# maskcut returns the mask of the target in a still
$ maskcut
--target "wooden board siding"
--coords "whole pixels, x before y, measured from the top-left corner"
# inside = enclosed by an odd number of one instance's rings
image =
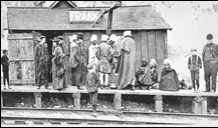
[[[163,59],[165,58],[165,54],[164,51],[165,53],[164,46],[165,48],[165,44],[164,39],[165,41],[164,32],[162,31],[156,31],[156,36],[157,34],[156,39],[156,44],[157,48],[156,46],[157,50],[157,53],[156,51],[157,55],[157,58],[158,68],[159,73],[163,67]]]
[[[35,71],[34,61],[28,61],[22,60],[24,61],[11,61],[10,64],[9,75],[10,73],[10,83],[13,84],[34,84],[35,82],[35,73],[34,69]]]
[[[35,74],[34,55],[34,46],[33,37],[32,33],[16,33],[12,34],[9,34],[8,37],[9,58],[10,62],[9,70],[10,82],[12,84],[35,84]]]
[[[149,31],[148,34],[148,43],[149,53],[149,57],[150,59],[153,58],[156,60],[157,60],[156,55],[156,51],[157,53],[156,48],[156,44],[155,33],[156,35],[155,31]]]
[[[149,55],[148,40],[148,32],[144,31],[141,31],[141,56],[142,60],[143,58],[147,60],[149,60]]]
[[[141,52],[141,36],[140,31],[135,31],[132,33],[135,41],[136,47],[136,57],[135,57],[137,61],[136,62],[136,67],[140,67],[141,65],[141,59],[142,61]]]

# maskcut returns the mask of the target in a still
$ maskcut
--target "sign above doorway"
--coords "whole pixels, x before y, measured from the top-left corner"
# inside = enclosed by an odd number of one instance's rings
[[[101,10],[68,10],[69,19],[69,23],[88,22],[88,23],[93,22],[94,22],[98,19],[101,14]]]

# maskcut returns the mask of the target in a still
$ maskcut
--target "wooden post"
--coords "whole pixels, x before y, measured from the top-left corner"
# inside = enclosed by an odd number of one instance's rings
[[[3,93],[1,91],[1,107],[3,107]]]
[[[201,114],[207,114],[207,97],[203,97],[202,101]]]
[[[202,97],[197,96],[197,98],[196,96],[192,102],[193,107],[192,105],[193,113],[197,114],[201,114],[202,112]]]
[[[74,93],[73,95],[74,101],[74,105],[76,109],[80,109],[80,102],[81,94],[79,93]]]
[[[41,108],[41,100],[42,94],[39,92],[35,92],[34,94],[35,98],[36,108]]]
[[[118,92],[114,94],[114,107],[116,110],[120,110],[122,105],[122,97],[121,93],[118,93]]]
[[[111,33],[112,24],[113,14],[113,10],[111,9],[108,14],[107,27],[107,32],[106,30],[107,35],[110,35]]]
[[[163,104],[163,99],[161,95],[157,95],[154,97],[155,103],[155,108],[156,112],[163,112],[163,107],[162,102]]]

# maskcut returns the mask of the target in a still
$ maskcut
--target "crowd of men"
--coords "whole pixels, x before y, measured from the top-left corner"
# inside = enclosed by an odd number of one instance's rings
[[[142,65],[136,70],[136,58],[136,45],[131,33],[131,31],[125,31],[122,36],[117,36],[113,33],[110,37],[104,34],[101,37],[101,43],[97,43],[98,38],[97,35],[92,35],[90,39],[90,45],[88,49],[88,61],[87,63],[82,48],[83,41],[84,41],[82,33],[75,34],[69,37],[70,47],[70,52],[68,55],[64,50],[64,38],[61,36],[56,37],[52,40],[53,44],[52,53],[52,69],[49,68],[49,54],[45,36],[41,36],[35,41],[39,41],[35,48],[36,80],[36,84],[40,90],[41,85],[45,85],[45,88],[48,89],[48,74],[52,72],[53,78],[53,89],[60,90],[60,91],[67,87],[65,76],[66,68],[64,64],[66,60],[65,57],[70,56],[68,61],[71,68],[72,86],[76,86],[77,89],[84,90],[81,87],[83,73],[86,72],[85,85],[90,97],[93,108],[93,116],[97,116],[96,114],[98,94],[98,87],[102,88],[107,87],[121,89],[128,89],[135,90],[135,87],[139,87],[139,89],[149,89],[153,88],[165,91],[177,91],[182,88],[186,89],[190,88],[185,84],[184,80],[179,81],[177,71],[172,68],[172,63],[170,59],[165,59],[163,63],[164,67],[160,76],[161,79],[159,80],[157,69],[157,63],[154,59],[148,60],[142,59]],[[188,60],[188,68],[190,71],[192,83],[194,90],[194,92],[199,92],[199,87],[200,85],[199,80],[200,68],[204,67],[204,74],[206,86],[206,92],[216,92],[218,65],[218,45],[213,42],[213,35],[209,33],[206,37],[208,43],[203,47],[202,58],[197,54],[197,49],[191,49],[191,55]],[[1,58],[1,63],[3,67],[3,75],[4,89],[11,89],[9,85],[9,64],[8,51],[3,49],[3,55]],[[109,75],[115,73],[119,76],[116,84],[110,85],[109,80]]]
[[[177,91],[185,86],[184,81],[179,81],[176,71],[172,67],[171,61],[168,59],[164,60],[164,68],[160,76],[161,79],[159,80],[157,69],[157,63],[154,59],[148,60],[142,59],[142,66],[136,69],[135,65],[136,59],[136,45],[132,35],[131,31],[125,31],[121,37],[113,34],[109,37],[108,35],[101,35],[101,43],[97,43],[98,39],[98,35],[92,35],[90,39],[90,45],[88,49],[88,61],[86,61],[82,47],[83,41],[84,41],[82,33],[75,34],[69,37],[70,49],[69,54],[66,54],[64,47],[64,40],[63,36],[56,37],[52,40],[53,44],[52,53],[53,56],[52,61],[52,68],[49,67],[49,54],[45,36],[40,36],[37,41],[40,42],[35,46],[36,80],[36,84],[40,90],[41,85],[45,85],[45,88],[48,89],[48,74],[52,72],[53,76],[53,89],[60,90],[67,88],[65,77],[66,68],[64,64],[66,60],[65,57],[69,55],[69,63],[71,68],[72,86],[76,86],[78,89],[83,90],[81,87],[81,80],[85,68],[86,74],[93,66],[99,79],[99,84],[102,88],[107,87],[121,89],[129,89],[134,90],[137,85],[140,89],[147,88],[145,89],[157,88],[161,90],[172,91]],[[199,92],[199,87],[200,85],[199,80],[200,68],[204,67],[206,88],[206,92],[216,92],[218,65],[218,48],[217,44],[213,43],[213,34],[208,34],[206,38],[208,42],[203,48],[202,59],[197,53],[197,49],[192,49],[188,62],[188,69],[190,70],[192,83],[195,92]],[[9,66],[8,51],[3,49],[3,55],[1,59],[1,63],[3,66],[4,82],[5,88],[9,88]],[[116,84],[109,84],[109,74],[115,73],[119,76]],[[88,81],[89,76],[85,81]]]

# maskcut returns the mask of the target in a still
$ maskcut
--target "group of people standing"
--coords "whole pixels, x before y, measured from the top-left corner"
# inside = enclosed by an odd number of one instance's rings
[[[108,87],[121,89],[125,89],[129,88],[134,90],[137,85],[140,88],[146,87],[148,89],[153,88],[157,88],[161,90],[172,91],[178,91],[183,86],[184,82],[178,80],[177,72],[172,67],[172,62],[168,59],[164,60],[164,69],[163,69],[159,79],[157,69],[157,63],[153,58],[149,61],[142,59],[142,66],[137,70],[135,66],[136,59],[136,48],[134,38],[133,40],[131,31],[125,31],[122,36],[117,36],[113,33],[110,37],[104,34],[101,37],[101,43],[97,43],[98,39],[98,35],[92,35],[90,39],[90,45],[88,49],[88,62],[86,62],[85,56],[81,46],[84,40],[82,33],[75,34],[69,37],[70,47],[70,53],[66,54],[64,50],[64,40],[63,36],[56,37],[52,40],[53,44],[52,53],[53,56],[52,61],[52,69],[49,65],[49,60],[50,58],[45,36],[41,36],[37,39],[38,43],[35,48],[36,78],[36,84],[39,90],[44,83],[46,89],[48,89],[48,77],[50,72],[52,72],[53,78],[53,89],[60,90],[67,88],[65,77],[66,68],[65,67],[65,61],[70,63],[72,80],[72,86],[76,86],[77,88],[82,90],[81,86],[81,82],[85,80],[80,78],[85,75],[82,73],[84,69],[89,72],[89,70],[96,72],[99,79],[99,84],[102,87]],[[203,49],[202,60],[196,49],[192,49],[188,62],[188,69],[190,70],[192,83],[195,92],[198,92],[200,84],[199,80],[200,68],[204,67],[204,75],[206,86],[206,92],[216,92],[218,65],[218,48],[217,44],[213,43],[213,34],[208,34],[206,38],[208,42]],[[9,88],[9,64],[8,51],[3,49],[3,55],[1,58],[1,63],[3,66],[3,78],[5,88]],[[109,85],[109,75],[112,73],[117,73],[118,79],[116,85]],[[66,60],[65,56],[69,56],[69,60]],[[90,77],[87,76],[86,81],[87,82]],[[6,80],[8,84],[6,86]]]

